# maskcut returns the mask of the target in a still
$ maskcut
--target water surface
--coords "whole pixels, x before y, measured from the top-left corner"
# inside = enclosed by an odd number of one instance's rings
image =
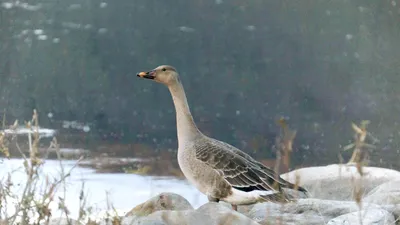
[[[128,210],[154,196],[162,192],[173,192],[181,195],[187,199],[195,208],[207,202],[207,198],[198,191],[185,180],[181,180],[171,177],[159,177],[145,176],[133,174],[119,174],[95,173],[93,169],[76,167],[71,171],[71,176],[66,179],[66,186],[65,199],[67,207],[70,209],[72,217],[78,217],[79,201],[79,195],[82,188],[82,183],[85,182],[85,189],[87,196],[88,206],[92,206],[95,212],[103,211],[107,209],[107,199],[117,209]],[[1,159],[0,164],[0,178],[3,184],[7,178],[7,173],[12,173],[13,191],[21,196],[26,179],[26,175],[24,171],[22,159]],[[55,178],[60,177],[61,171],[60,161],[54,160],[46,160],[42,167],[40,184],[44,184],[44,177]],[[69,171],[77,161],[70,160],[66,160],[62,162],[65,171]],[[55,197],[56,202],[50,206],[54,210],[52,215],[59,216],[56,212],[58,207],[58,197]],[[57,196],[64,198],[64,191],[62,185],[57,192]],[[12,213],[12,207],[8,207],[9,213]]]

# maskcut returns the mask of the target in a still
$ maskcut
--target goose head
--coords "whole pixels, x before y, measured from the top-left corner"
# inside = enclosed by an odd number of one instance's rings
[[[159,83],[161,83],[167,86],[171,85],[175,83],[179,82],[179,77],[178,73],[175,68],[169,65],[161,65],[149,71],[145,72],[141,72],[137,73],[137,76],[141,78],[150,79]]]

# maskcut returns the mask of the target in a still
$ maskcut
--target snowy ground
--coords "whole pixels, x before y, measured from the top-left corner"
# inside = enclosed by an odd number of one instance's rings
[[[171,178],[164,178],[135,175],[136,174],[96,174],[93,169],[75,167],[70,176],[66,181],[67,185],[66,198],[66,206],[70,209],[72,218],[77,218],[79,207],[79,195],[83,182],[85,182],[85,190],[88,195],[88,205],[93,207],[95,212],[103,211],[107,209],[107,191],[109,201],[113,204],[115,208],[123,211],[128,210],[154,196],[161,192],[174,192],[179,194],[186,198],[195,208],[205,203],[207,200],[205,196],[201,194],[193,187],[184,181]],[[14,184],[20,184],[22,186],[14,185],[13,193],[22,193],[23,185],[26,178],[24,171],[22,159],[0,159],[0,178],[3,184],[7,178],[7,173],[14,171],[12,174],[12,180]],[[60,162],[56,160],[47,160],[43,166],[41,183],[43,183],[45,176],[54,177],[59,177],[60,173]],[[63,161],[65,171],[69,171],[76,161]],[[58,207],[57,202],[51,206],[53,212],[53,216],[57,217],[61,215],[56,212]],[[58,196],[63,197],[63,187],[57,191]],[[12,207],[8,204],[9,213],[12,213]],[[58,201],[57,196],[54,200]]]

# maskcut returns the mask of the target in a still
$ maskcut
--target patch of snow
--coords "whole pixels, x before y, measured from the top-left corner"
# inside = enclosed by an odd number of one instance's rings
[[[82,5],[80,4],[71,4],[68,8],[68,9],[73,10],[81,9],[82,7]]]
[[[84,30],[85,28],[87,30],[92,28],[93,26],[91,24],[87,24],[84,26]]]
[[[100,8],[106,8],[108,4],[105,2],[101,2],[103,3],[100,3],[99,7],[100,5]]]
[[[82,130],[86,132],[89,132],[90,130],[90,126],[87,124],[82,123],[77,121],[63,121],[63,123],[62,127],[66,129],[73,129]]]
[[[21,3],[20,1],[16,1],[15,3],[15,7],[16,6],[29,11],[36,11],[42,8],[41,4],[33,5],[31,5],[27,3]]]
[[[45,32],[41,29],[36,29],[32,32],[36,35],[41,35]]]
[[[36,38],[39,40],[47,40],[47,37],[49,36],[45,35],[40,35]]]
[[[98,31],[99,34],[104,34],[108,32],[108,29],[106,28],[102,28],[98,29]]]
[[[84,133],[85,132],[89,132],[90,131],[90,127],[87,125],[86,124],[83,128]]]
[[[253,31],[257,28],[253,25],[249,25],[244,28],[249,31]]]
[[[21,33],[21,35],[27,35],[29,32],[29,30],[22,30]]]
[[[82,25],[77,23],[69,22],[62,22],[62,26],[73,29],[78,29],[82,27]]]
[[[195,29],[190,27],[184,26],[180,26],[179,29],[180,31],[185,32],[194,32],[195,30]]]
[[[353,37],[353,35],[351,34],[346,34],[346,36],[345,36],[347,40],[351,40]]]
[[[15,129],[5,129],[0,132],[5,132],[3,133],[7,134],[26,135],[30,133],[30,134],[34,134],[36,132],[36,128],[32,128],[32,129],[24,127],[18,127]],[[56,130],[52,129],[42,128],[39,127],[38,132],[40,137],[52,137],[56,134]]]
[[[24,41],[25,43],[30,44],[32,43],[32,40],[29,38],[25,38]]]
[[[0,5],[4,8],[9,9],[13,8],[14,4],[11,2],[4,2]]]
[[[137,174],[104,174],[96,173],[93,169],[77,167],[71,171],[71,175],[65,179],[67,187],[65,195],[65,204],[70,211],[70,217],[76,219],[79,214],[79,197],[83,181],[87,198],[87,206],[93,207],[93,214],[99,216],[108,209],[107,200],[117,209],[131,209],[137,205],[162,192],[173,192],[178,193],[185,198],[196,208],[207,202],[207,198],[196,189],[185,181],[167,177],[162,178],[158,177],[135,175]],[[0,164],[0,179],[5,182],[9,172],[15,171],[10,178],[14,185],[10,189],[19,198],[22,193],[26,178],[22,159],[4,159]],[[45,177],[59,177],[60,165],[60,161],[54,160],[46,160],[40,172],[40,179],[38,183],[38,194],[42,192],[44,187]],[[49,205],[54,217],[61,215],[61,211],[58,209],[59,197],[64,198],[63,188],[61,185],[56,191],[53,202]],[[70,170],[77,161],[71,160],[63,160],[62,163],[66,172]],[[7,207],[8,215],[12,215],[13,210],[11,202],[16,202],[16,199],[8,202],[11,207]]]
[[[53,43],[59,43],[60,41],[60,39],[58,38],[53,38]]]

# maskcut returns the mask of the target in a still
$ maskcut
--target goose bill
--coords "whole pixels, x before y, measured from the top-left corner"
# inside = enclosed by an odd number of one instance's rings
[[[143,72],[137,73],[137,76],[143,78],[150,79],[154,79],[155,77],[155,71],[151,70],[153,71]]]

